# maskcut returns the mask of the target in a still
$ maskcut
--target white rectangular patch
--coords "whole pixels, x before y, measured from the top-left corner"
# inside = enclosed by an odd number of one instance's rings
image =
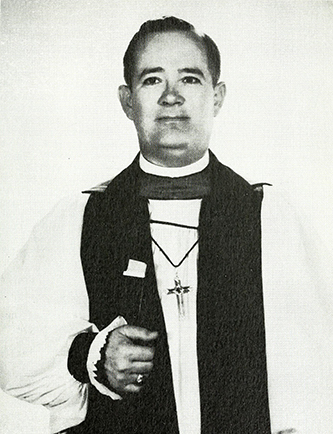
[[[128,276],[132,277],[143,278],[145,277],[147,265],[143,262],[131,259],[129,259],[128,265],[126,270],[123,273],[124,276]]]

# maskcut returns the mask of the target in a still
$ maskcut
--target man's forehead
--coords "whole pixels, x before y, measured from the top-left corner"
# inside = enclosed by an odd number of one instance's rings
[[[155,33],[148,36],[138,47],[136,58],[136,67],[140,69],[151,67],[158,67],[162,65],[152,65],[152,63],[157,62],[163,63],[170,60],[179,64],[179,69],[189,67],[188,61],[193,62],[193,67],[196,67],[195,63],[199,62],[207,68],[208,68],[208,61],[206,51],[200,40],[195,38],[190,32],[174,31],[167,32]]]

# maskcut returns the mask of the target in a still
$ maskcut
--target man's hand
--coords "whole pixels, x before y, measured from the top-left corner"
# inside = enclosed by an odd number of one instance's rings
[[[107,378],[112,389],[119,394],[126,393],[138,393],[142,387],[143,383],[137,383],[139,373],[147,377],[153,368],[154,348],[154,342],[158,336],[158,332],[152,332],[144,328],[128,325],[124,325],[113,330],[108,337],[106,350],[105,354],[106,358],[104,366]]]

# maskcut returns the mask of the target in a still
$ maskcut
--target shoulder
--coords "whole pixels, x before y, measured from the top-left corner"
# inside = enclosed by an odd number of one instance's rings
[[[252,183],[245,179],[229,167],[218,161],[214,154],[211,154],[211,179],[212,191],[215,192],[217,198],[221,201],[230,201],[230,203],[234,203],[238,208],[244,210],[255,207],[259,207],[264,195],[264,186],[268,186],[272,185],[264,180],[261,182]]]
[[[105,181],[90,188],[82,191],[83,194],[100,193],[104,193],[111,182],[112,182],[113,178],[112,179]]]
[[[265,180],[261,182],[257,182],[253,183],[248,181],[229,167],[221,163],[211,151],[210,154],[210,158],[212,165],[213,169],[212,173],[213,177],[213,182],[218,184],[218,187],[233,195],[241,193],[246,196],[252,193],[259,196],[263,194],[264,187],[265,185],[270,186],[271,184]]]
[[[33,232],[39,231],[39,228],[45,228],[49,226],[57,226],[57,222],[65,222],[68,224],[72,224],[76,222],[80,222],[82,218],[86,204],[88,200],[89,196],[81,192],[73,194],[64,197],[58,201],[55,205],[34,228]]]

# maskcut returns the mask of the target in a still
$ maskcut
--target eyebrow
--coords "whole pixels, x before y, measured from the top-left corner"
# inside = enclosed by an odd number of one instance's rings
[[[140,74],[139,75],[139,81],[143,77],[148,74],[159,72],[163,72],[165,70],[161,67],[156,67],[154,68],[144,68]]]
[[[194,74],[199,76],[203,78],[204,79],[205,77],[203,72],[198,68],[185,68],[177,70],[179,71],[177,72],[181,73],[185,73]]]

